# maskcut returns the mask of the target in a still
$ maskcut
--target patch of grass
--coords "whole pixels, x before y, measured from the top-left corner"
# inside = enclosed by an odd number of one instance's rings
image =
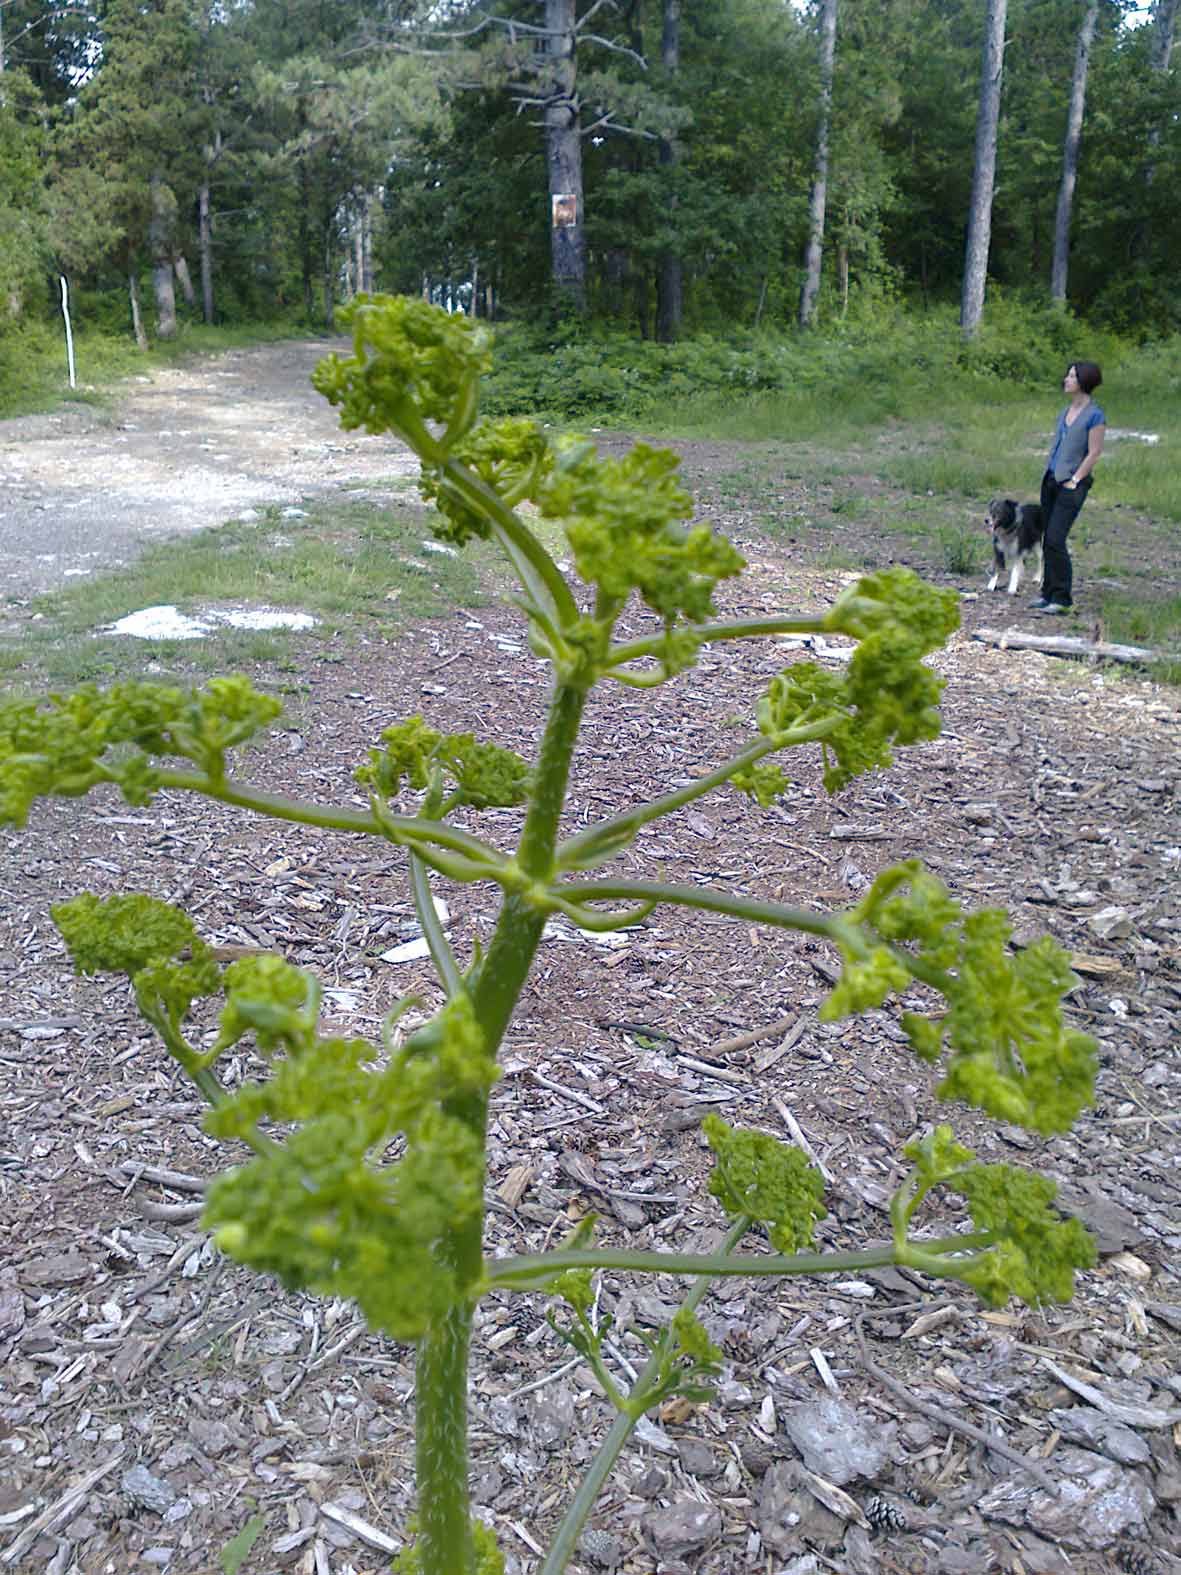
[[[377,625],[386,633],[482,600],[475,563],[469,556],[436,552],[423,510],[394,514],[362,499],[308,503],[306,518],[286,519],[273,507],[256,522],[231,521],[221,527],[149,547],[132,566],[63,588],[36,601],[37,620],[24,626],[19,641],[0,645],[0,669],[19,679],[58,683],[109,682],[134,670],[173,676],[246,665],[292,670],[310,647],[341,631]],[[263,607],[312,613],[319,623],[309,632],[215,629],[206,639],[145,641],[100,632],[133,610],[170,604],[187,613],[218,606]]]
[[[951,575],[964,576],[975,575],[980,563],[980,538],[978,534],[961,526],[944,526],[938,532],[944,567]]]
[[[317,337],[315,331],[289,323],[258,323],[226,326],[183,323],[175,339],[154,342],[146,353],[138,350],[131,336],[81,318],[74,322],[76,372],[79,386],[72,391],[68,386],[64,340],[59,323],[28,322],[0,333],[0,418],[35,413],[75,403],[107,409],[118,382],[205,354],[298,337]]]
[[[1174,654],[1181,665],[1181,594],[1156,597],[1145,595],[1132,596],[1113,591],[1102,595],[1100,606],[1101,616],[1108,638],[1116,642],[1145,646]]]
[[[825,570],[848,571],[868,570],[876,566],[876,559],[870,562],[864,554],[858,554],[842,546],[832,545],[821,550],[815,560],[818,567]]]

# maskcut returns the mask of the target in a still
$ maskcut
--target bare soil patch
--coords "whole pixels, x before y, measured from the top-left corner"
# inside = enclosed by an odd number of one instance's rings
[[[1047,931],[1075,953],[1081,981],[1069,1010],[1101,1043],[1099,1100],[1070,1136],[1045,1142],[937,1106],[890,1009],[833,1026],[817,1022],[835,960],[810,940],[663,910],[606,946],[556,926],[514,1023],[492,1106],[489,1251],[539,1248],[593,1210],[606,1238],[635,1247],[700,1246],[716,1228],[700,1122],[706,1109],[789,1138],[795,1121],[831,1176],[821,1242],[842,1249],[882,1239],[901,1144],[935,1118],[949,1118],[984,1157],[1036,1165],[1060,1179],[1067,1203],[1099,1231],[1103,1260],[1068,1308],[983,1314],[969,1294],[889,1271],[833,1282],[729,1282],[707,1300],[707,1322],[728,1356],[715,1406],[667,1408],[625,1453],[584,1542],[578,1569],[673,1575],[779,1571],[1042,1572],[1181,1569],[1177,1523],[1181,1208],[1178,1021],[1181,1016],[1181,715],[1174,692],[958,638],[937,661],[948,681],[944,736],[830,800],[812,751],[788,761],[793,790],[769,813],[724,794],[650,830],[618,867],[829,907],[849,903],[884,865],[917,853],[967,902],[1009,905],[1021,939]],[[149,1037],[121,984],[72,978],[47,912],[77,890],[142,890],[186,904],[215,945],[275,948],[324,980],[334,1023],[375,1037],[384,1012],[407,991],[438,999],[426,965],[380,960],[414,929],[401,854],[382,845],[267,823],[170,793],[138,811],[111,797],[40,805],[26,833],[6,837],[0,933],[0,1568],[26,1572],[216,1571],[219,1549],[257,1513],[264,1527],[243,1571],[377,1572],[403,1537],[410,1508],[412,1353],[364,1331],[351,1306],[286,1295],[216,1257],[193,1216],[194,1187],[233,1157],[200,1132],[200,1106]],[[413,713],[532,752],[548,687],[511,611],[496,604],[308,662],[299,713],[240,769],[265,787],[347,802],[353,766],[384,725]],[[589,1375],[557,1341],[538,1298],[485,1303],[472,1396],[476,1501],[519,1572],[528,1571],[610,1416]],[[793,653],[768,643],[706,654],[698,671],[651,695],[609,692],[592,703],[569,810],[573,826],[704,772],[738,745],[760,689]],[[884,1463],[844,1485],[856,1509],[834,1514],[808,1490],[788,1428],[829,1383],[867,1425],[893,1428]],[[816,606],[843,583],[759,539],[735,509],[722,522],[751,558],[750,572],[721,598],[727,614]],[[672,1310],[676,1287],[602,1277],[623,1359],[642,1360],[639,1331]],[[470,886],[445,891],[459,955],[490,931],[495,893]],[[954,1430],[968,1421],[1031,1459],[1058,1491]],[[1127,915],[1105,939],[1096,915],[1115,906]]]
[[[410,455],[387,440],[341,431],[335,411],[310,387],[310,373],[324,354],[345,348],[345,341],[313,340],[286,342],[224,353],[134,379],[120,393],[116,415],[77,405],[49,414],[0,422],[0,591],[12,598],[58,587],[71,577],[125,562],[143,542],[219,524],[245,509],[296,501],[353,483],[410,473]]]

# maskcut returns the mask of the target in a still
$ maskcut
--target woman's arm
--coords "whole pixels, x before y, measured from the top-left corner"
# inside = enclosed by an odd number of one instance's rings
[[[1072,490],[1090,474],[1102,453],[1105,434],[1105,424],[1101,423],[1088,430],[1088,446],[1087,453],[1073,475],[1064,485],[1065,489]]]

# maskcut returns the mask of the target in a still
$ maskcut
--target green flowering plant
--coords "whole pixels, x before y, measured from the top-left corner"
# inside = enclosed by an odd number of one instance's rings
[[[211,1185],[204,1217],[222,1251],[295,1289],[354,1299],[373,1328],[416,1345],[416,1539],[395,1565],[406,1575],[496,1575],[503,1565],[490,1530],[472,1518],[467,1485],[467,1381],[474,1308],[489,1293],[547,1296],[552,1324],[594,1372],[616,1416],[545,1557],[540,1575],[560,1575],[612,1466],[641,1417],[672,1394],[704,1403],[721,1361],[697,1310],[718,1277],[849,1273],[895,1263],[972,1286],[986,1302],[1064,1300],[1094,1253],[1085,1230],[1055,1213],[1053,1184],[1033,1173],[977,1162],[943,1125],[905,1149],[909,1167],[891,1202],[892,1239],[871,1248],[817,1251],[813,1231],[825,1214],[822,1176],[800,1150],[708,1117],[703,1128],[715,1160],[709,1188],[725,1219],[716,1244],[694,1253],[634,1251],[600,1240],[590,1218],[562,1245],[541,1253],[489,1258],[484,1251],[485,1138],[497,1056],[548,919],[558,913],[593,931],[635,923],[660,905],[681,906],[818,937],[836,947],[844,966],[821,1015],[828,1020],[906,995],[903,1028],[920,1061],[941,1067],[937,1093],[1041,1133],[1065,1131],[1093,1094],[1095,1046],[1063,1022],[1061,999],[1073,982],[1067,956],[1048,939],[1014,954],[1002,912],[969,912],[915,861],[885,871],[856,906],[830,916],[713,887],[621,879],[607,868],[645,826],[713,792],[733,787],[765,807],[788,787],[778,756],[791,747],[818,747],[830,792],[938,733],[940,682],[926,662],[957,626],[955,599],[899,569],[863,576],[821,614],[728,620],[715,611],[717,587],[743,568],[735,548],[693,517],[674,456],[641,445],[621,460],[600,458],[584,440],[554,441],[532,422],[480,423],[478,390],[491,353],[487,329],[416,301],[367,296],[352,309],[353,355],[324,361],[313,379],[349,426],[396,434],[417,452],[440,539],[495,541],[515,574],[532,647],[551,662],[554,680],[545,729],[532,762],[467,733],[441,734],[419,715],[386,729],[355,773],[368,805],[326,806],[260,790],[227,761],[230,750],[266,733],[279,707],[241,678],[219,679],[192,693],[135,683],[0,705],[0,820],[20,827],[43,796],[76,797],[106,783],[140,806],[162,789],[189,791],[278,820],[381,838],[405,851],[411,893],[446,1002],[431,1019],[405,1031],[406,1000],[388,1016],[378,1043],[321,1031],[319,982],[275,956],[221,966],[186,916],[149,896],[79,897],[52,912],[78,970],[122,972],[166,1049],[208,1100],[207,1131],[245,1145],[248,1156]],[[756,704],[753,734],[736,753],[690,783],[561,838],[559,828],[587,694],[600,682],[652,688],[692,668],[703,645],[793,633],[834,633],[855,642],[842,674],[800,661],[785,667]],[[675,1275],[689,1282],[670,1327],[643,1337],[649,1356],[640,1372],[617,1372],[594,1277],[602,1271]],[[431,876],[497,885],[501,907],[489,946],[460,962],[438,918]],[[576,593],[518,509],[525,502],[560,525],[584,592]],[[934,1193],[955,1193],[967,1206],[973,1226],[936,1238],[922,1227],[921,1208]],[[511,848],[473,830],[482,809],[520,805],[524,824]],[[259,1076],[230,1088],[220,1065],[240,1045],[252,1051]],[[650,610],[650,632],[620,640],[619,619],[637,599]],[[194,1029],[201,1001],[223,998],[215,1031]]]

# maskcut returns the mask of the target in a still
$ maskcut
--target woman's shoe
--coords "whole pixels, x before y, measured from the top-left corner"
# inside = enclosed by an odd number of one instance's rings
[[[1064,604],[1052,602],[1047,602],[1040,606],[1037,610],[1046,615],[1055,615],[1059,616],[1069,614],[1073,610],[1071,606]]]
[[[1037,611],[1045,610],[1049,604],[1044,597],[1040,597],[1028,603],[1029,609]]]

